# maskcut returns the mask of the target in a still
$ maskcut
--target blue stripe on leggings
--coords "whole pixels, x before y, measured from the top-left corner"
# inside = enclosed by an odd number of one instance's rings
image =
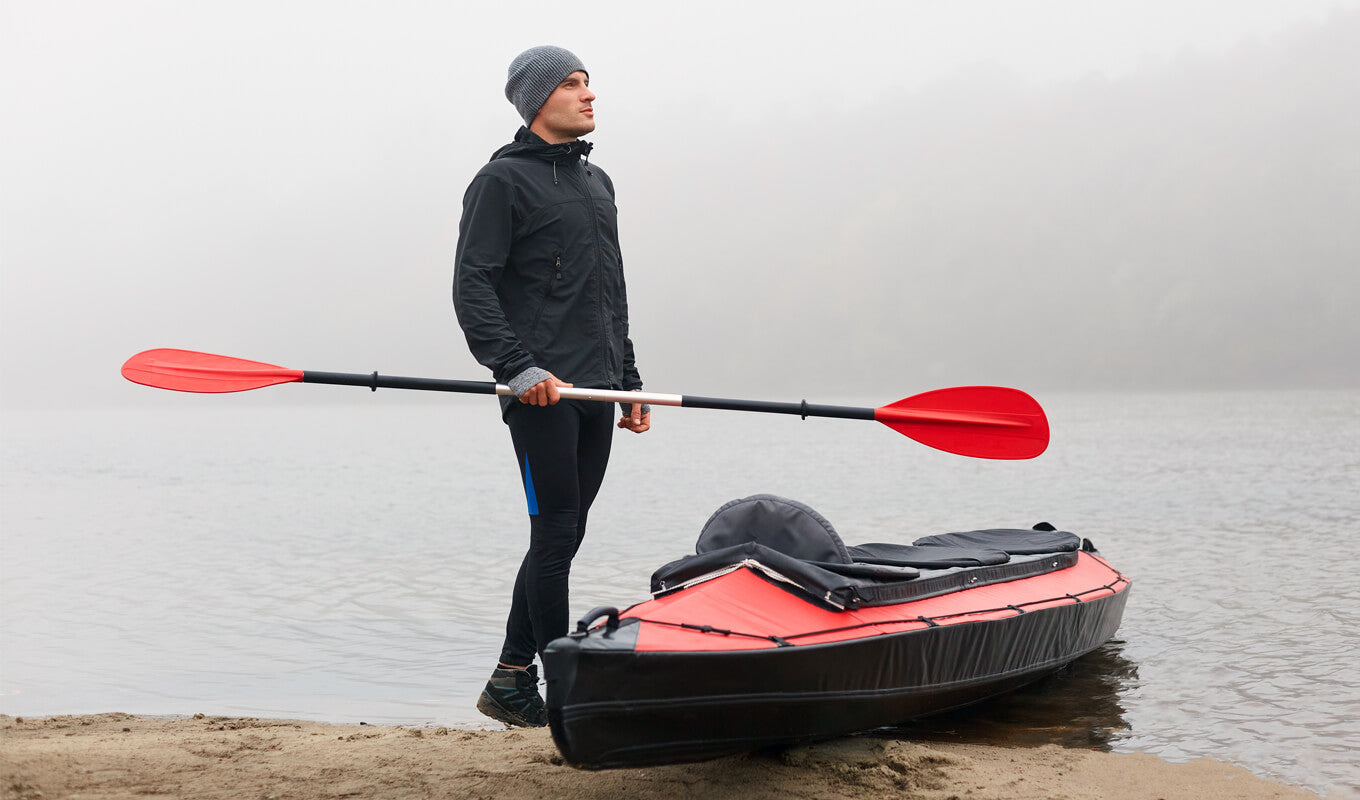
[[[528,514],[531,516],[537,516],[539,512],[527,454],[524,459],[524,482],[528,507]]]

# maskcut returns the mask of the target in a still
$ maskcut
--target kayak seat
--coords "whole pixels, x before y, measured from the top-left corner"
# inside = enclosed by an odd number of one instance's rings
[[[657,596],[673,593],[740,567],[748,567],[813,603],[836,609],[893,604],[1064,569],[1076,564],[1081,541],[1075,534],[1055,530],[1045,522],[1032,529],[997,529],[943,534],[918,538],[913,544],[873,543],[847,547],[831,523],[804,503],[770,494],[758,494],[725,503],[705,523],[692,554],[662,566],[652,575],[652,593]]]
[[[901,580],[901,574],[895,571],[869,569],[874,566],[937,569],[1005,564],[1012,553],[1055,552],[1055,548],[1039,549],[1045,543],[1023,537],[1013,545],[1007,534],[1033,534],[1037,537],[1052,536],[1038,531],[985,531],[924,537],[912,544],[872,543],[847,547],[831,523],[815,510],[801,502],[772,494],[758,494],[728,502],[715,511],[704,525],[696,544],[696,554],[705,554],[741,544],[754,543],[838,573]]]
[[[850,564],[852,560],[846,547],[830,522],[817,512],[801,502],[770,494],[758,494],[728,502],[714,512],[703,527],[696,544],[696,554],[703,554],[746,543],[757,543],[776,551],[801,560],[834,564]]]

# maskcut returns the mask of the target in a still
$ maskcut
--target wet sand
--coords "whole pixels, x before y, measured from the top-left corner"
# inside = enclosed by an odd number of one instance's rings
[[[909,742],[862,736],[693,764],[623,770],[589,771],[565,765],[546,730],[473,731],[438,728],[404,728],[205,716],[171,720],[112,714],[29,719],[0,716],[0,798],[13,799],[186,797],[190,798],[472,798],[742,798],[898,798],[990,800],[1124,800],[1316,798],[1312,793],[1255,777],[1244,769],[1207,759],[1174,765],[1145,754],[1117,754],[1049,745],[1021,748],[952,742]]]

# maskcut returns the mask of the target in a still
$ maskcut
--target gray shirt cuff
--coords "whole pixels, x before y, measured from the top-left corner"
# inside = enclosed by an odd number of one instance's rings
[[[530,367],[510,379],[507,384],[516,398],[521,397],[537,384],[553,376],[548,371],[537,367]]]

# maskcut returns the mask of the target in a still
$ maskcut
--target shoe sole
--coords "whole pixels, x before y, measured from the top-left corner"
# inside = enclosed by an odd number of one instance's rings
[[[479,698],[476,708],[483,714],[512,727],[546,727],[546,722],[535,723],[527,720],[502,706],[492,697],[484,691]]]

